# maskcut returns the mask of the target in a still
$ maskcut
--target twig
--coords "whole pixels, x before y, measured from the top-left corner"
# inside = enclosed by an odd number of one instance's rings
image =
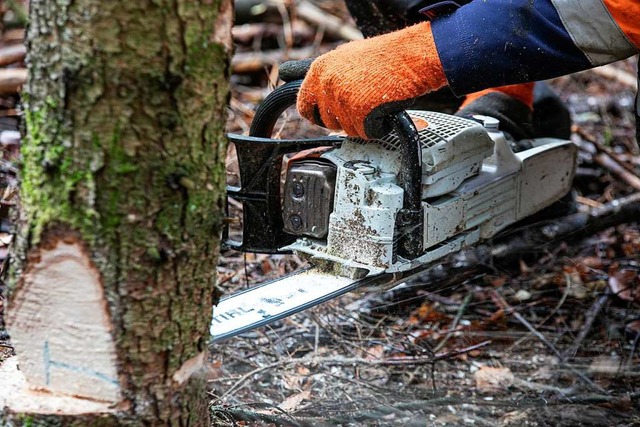
[[[4,66],[20,61],[24,60],[26,53],[26,47],[21,44],[19,45],[15,45],[3,46],[0,50],[0,66]]]
[[[531,332],[535,336],[560,359],[563,359],[562,355],[548,339],[528,322],[525,318],[506,302],[506,301],[496,290],[492,290],[491,292],[494,298],[495,303],[508,314],[510,314]]]
[[[585,212],[581,212],[518,230],[511,231],[499,236],[500,243],[493,246],[491,253],[495,258],[509,259],[522,253],[530,253],[532,249],[543,251],[546,243],[552,243],[562,239],[570,239],[583,238],[615,225],[637,220],[640,216],[640,191],[625,197],[611,201],[600,208],[595,208]]]
[[[285,359],[254,369],[241,377],[219,398],[221,400],[238,390],[247,381],[253,376],[270,369],[277,367],[293,364],[305,364],[335,366],[353,366],[357,365],[376,366],[410,366],[424,364],[431,364],[439,361],[448,359],[489,345],[492,341],[483,341],[483,342],[461,349],[426,357],[409,357],[378,359],[367,359],[354,357],[350,358],[340,357],[319,357],[311,356],[295,359]]]
[[[569,294],[571,287],[571,281],[569,275],[565,274],[565,280],[566,284],[565,289],[561,298],[552,311],[541,321],[537,324],[535,328],[537,329],[541,327],[555,315],[562,306],[566,300]],[[531,332],[517,340],[507,351],[507,353],[516,348],[525,341],[529,339],[531,335]]]
[[[592,135],[578,125],[574,125],[571,130],[576,133],[581,137],[593,145],[593,147],[588,147],[587,151],[592,154],[596,149],[598,153],[593,155],[593,158],[596,163],[613,173],[617,175],[636,190],[640,191],[640,178],[637,176],[633,166],[629,164],[618,154],[608,147],[602,144]]]
[[[571,358],[576,354],[586,337],[591,330],[595,320],[609,298],[610,292],[608,287],[604,294],[597,299],[585,314],[585,321],[580,331],[571,348],[568,349],[564,354],[564,358]]]
[[[635,334],[636,335],[632,343],[631,348],[629,352],[629,355],[626,362],[626,367],[630,368],[632,365],[635,352],[640,341],[640,332]]]
[[[277,8],[282,18],[282,26],[284,34],[285,43],[285,47],[287,51],[292,48],[293,44],[293,30],[288,10],[284,3],[278,1]]]
[[[212,407],[211,410],[214,414],[218,412],[227,415],[231,415],[234,421],[237,420],[243,421],[267,423],[279,426],[302,426],[299,422],[285,411],[274,405],[259,404],[258,406],[264,409],[269,409],[277,411],[279,413],[274,413],[258,412],[244,408],[240,406],[224,407]],[[241,406],[250,407],[255,405],[248,404]]]
[[[563,356],[555,346],[541,333],[530,324],[525,318],[506,302],[506,301],[496,290],[492,290],[491,293],[496,304],[507,313],[510,314],[524,326],[546,346],[560,361],[565,360]],[[592,381],[581,372],[571,367],[567,368],[587,385],[605,394],[609,394],[607,391]]]
[[[590,70],[600,76],[614,80],[626,86],[633,91],[637,91],[638,89],[636,76],[630,73],[620,69],[610,64],[609,64]]]
[[[276,38],[284,36],[285,30],[283,24],[267,23],[256,23],[237,25],[232,28],[232,35],[235,42],[247,45],[257,38],[265,39],[266,38]],[[294,26],[291,29],[291,37],[307,40],[312,40],[314,36],[314,31],[309,25],[302,21],[296,21]]]
[[[287,60],[297,60],[312,57],[316,51],[312,48],[300,48],[298,49],[292,49],[287,52],[280,50],[275,50],[258,52],[238,53],[232,59],[232,67],[234,73],[251,73],[263,70],[266,67],[277,65]]]
[[[249,379],[253,376],[267,370],[284,365],[288,364],[293,363],[293,359],[284,359],[277,362],[257,368],[251,371],[244,375],[233,384],[219,399],[222,400],[236,391]]]
[[[434,349],[433,351],[436,352],[443,348],[444,346],[451,337],[455,331],[455,330],[465,311],[473,297],[473,293],[468,293],[465,297],[455,317],[451,323],[449,327],[450,330]]]
[[[344,24],[342,20],[332,15],[328,14],[316,6],[305,0],[303,0],[297,3],[296,9],[297,15],[310,23],[318,26],[324,28],[325,32],[335,38],[346,40],[359,40],[363,38],[362,33],[356,28],[350,25]]]
[[[640,192],[640,178],[630,172],[618,162],[605,152],[601,152],[593,157],[596,163],[610,171],[615,174],[619,177],[635,190]]]

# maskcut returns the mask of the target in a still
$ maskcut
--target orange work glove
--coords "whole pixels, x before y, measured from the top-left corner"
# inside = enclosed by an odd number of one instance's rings
[[[382,117],[409,107],[413,99],[446,86],[447,82],[435,45],[429,22],[424,22],[398,31],[367,39],[347,43],[313,61],[300,90],[297,101],[297,108],[302,116],[318,124],[331,129],[343,129],[347,134],[367,138],[380,138],[388,132]]]
[[[491,116],[500,120],[500,129],[510,134],[513,139],[518,140],[534,137],[533,117],[532,112],[534,97],[534,83],[524,83],[488,89],[467,95],[457,114],[461,116],[471,116],[478,114]]]

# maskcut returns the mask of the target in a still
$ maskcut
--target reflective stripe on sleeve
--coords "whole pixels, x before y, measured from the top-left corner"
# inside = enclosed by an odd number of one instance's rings
[[[600,65],[631,56],[637,52],[637,48],[632,44],[617,24],[601,0],[551,0],[559,15],[566,30],[569,34],[577,47],[581,50],[593,65]]]

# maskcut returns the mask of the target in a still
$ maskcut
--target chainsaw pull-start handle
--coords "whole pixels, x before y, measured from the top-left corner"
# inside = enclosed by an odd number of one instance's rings
[[[423,237],[423,218],[421,201],[422,189],[422,159],[421,146],[418,131],[408,114],[404,111],[390,114],[384,119],[400,140],[401,161],[400,176],[401,185],[404,191],[403,208],[399,213],[397,223],[400,234],[398,249],[401,256],[411,259],[421,254]],[[250,136],[270,138],[277,121],[281,114],[288,108],[295,105],[298,93],[303,80],[296,80],[285,83],[270,93],[258,107],[250,128]]]

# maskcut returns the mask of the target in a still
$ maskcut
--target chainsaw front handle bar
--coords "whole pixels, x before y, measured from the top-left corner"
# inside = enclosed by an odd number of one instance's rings
[[[401,255],[407,258],[413,258],[422,253],[422,239],[423,219],[421,199],[422,191],[422,159],[421,146],[418,131],[408,114],[404,110],[388,115],[385,119],[400,141],[401,158],[400,179],[404,191],[403,208],[398,215],[399,244],[398,248]],[[274,127],[281,114],[288,108],[296,104],[297,96],[303,80],[296,80],[284,84],[269,94],[258,107],[250,128],[250,137],[271,138]]]

